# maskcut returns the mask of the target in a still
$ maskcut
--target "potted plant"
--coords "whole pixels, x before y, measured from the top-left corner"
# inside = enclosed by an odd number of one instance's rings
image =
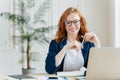
[[[18,32],[20,34],[16,34],[12,36],[16,39],[17,44],[20,44],[22,54],[23,53],[25,52],[26,54],[27,67],[28,68],[24,69],[25,68],[21,69],[26,71],[27,69],[27,72],[24,72],[23,70],[23,74],[25,74],[29,73],[29,70],[34,70],[31,67],[31,60],[36,60],[34,59],[33,59],[31,53],[32,53],[31,50],[32,46],[30,45],[32,41],[36,41],[36,42],[40,43],[40,45],[44,44],[49,42],[49,36],[48,38],[49,30],[52,28],[50,27],[46,27],[42,25],[42,26],[35,28],[37,27],[32,27],[39,22],[41,24],[45,24],[45,19],[44,21],[43,17],[48,10],[50,6],[50,1],[52,0],[48,0],[44,1],[45,2],[41,5],[40,6],[37,11],[34,15],[32,21],[31,18],[31,14],[30,16],[28,12],[27,11],[27,10],[32,8],[36,5],[35,4],[34,0],[18,0],[18,2],[19,10],[20,14],[14,14],[7,12],[0,13],[0,16],[4,17],[14,24],[15,26],[16,28],[17,26]],[[24,61],[23,54],[22,56],[22,62]]]

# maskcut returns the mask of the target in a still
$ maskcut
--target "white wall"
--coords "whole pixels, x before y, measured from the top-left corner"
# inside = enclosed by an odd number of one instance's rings
[[[87,25],[90,30],[90,31],[94,31],[96,33],[100,40],[101,44],[101,46],[114,46],[114,40],[115,42],[114,38],[115,40],[114,35],[115,22],[114,7],[114,0],[82,0],[81,2],[82,6],[81,10],[87,21]]]
[[[6,21],[2,18],[0,16],[0,29],[1,27],[0,32],[1,32],[0,37],[1,38],[0,41],[0,46],[8,46],[9,44],[9,23],[6,22],[8,21]],[[9,1],[7,0],[3,0],[5,1],[0,0],[0,13],[3,12],[9,11]]]
[[[9,39],[11,39],[10,32],[11,24],[10,26],[9,22],[4,19],[0,17],[0,29],[1,27],[0,32],[0,79],[3,77],[7,76],[5,75],[14,74],[20,74],[21,72],[21,65],[19,63],[20,57],[20,53],[13,48],[12,48],[11,44],[11,40]],[[10,10],[9,0],[0,0],[0,13],[3,12],[9,12]]]
[[[116,29],[115,31],[116,26],[116,22],[115,17],[116,16],[115,13],[115,0],[109,0],[109,17],[110,23],[109,21],[110,28],[109,32],[110,36],[109,34],[110,40],[108,47],[109,46],[115,46],[113,47],[117,46],[115,44],[116,42],[115,41],[115,37],[116,33],[115,35]],[[120,30],[119,29],[119,31],[120,31]]]
[[[19,64],[20,56],[21,56],[20,53],[13,48],[7,47],[0,47],[0,79],[1,80],[1,78],[3,78],[7,75],[8,75],[12,74],[10,75],[15,74],[21,74],[22,72],[21,71],[22,67],[21,69],[21,64]]]

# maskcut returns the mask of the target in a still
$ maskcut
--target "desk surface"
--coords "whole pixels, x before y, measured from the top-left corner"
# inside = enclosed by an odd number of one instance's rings
[[[28,75],[36,78],[36,80],[86,80],[84,76],[83,77],[81,76],[82,77],[78,77],[68,76],[70,77],[66,76],[68,77],[64,76],[58,76],[55,74],[51,74],[41,73],[39,74],[28,74]],[[2,79],[0,77],[0,80],[8,80],[6,78]]]

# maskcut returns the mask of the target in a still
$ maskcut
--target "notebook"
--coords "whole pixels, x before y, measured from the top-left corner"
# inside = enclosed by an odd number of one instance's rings
[[[22,74],[18,75],[8,75],[7,80],[36,80],[34,77],[26,75],[20,75]]]
[[[87,72],[86,75],[86,79],[89,80],[120,80],[120,48],[110,47],[102,47],[100,48],[91,48],[90,51],[88,62]]]

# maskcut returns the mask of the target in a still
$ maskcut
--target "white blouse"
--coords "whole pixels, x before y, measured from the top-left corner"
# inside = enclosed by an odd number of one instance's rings
[[[73,71],[80,70],[81,66],[82,68],[84,64],[84,61],[81,49],[78,51],[75,49],[71,49],[67,50],[65,58],[64,63],[63,71]]]

